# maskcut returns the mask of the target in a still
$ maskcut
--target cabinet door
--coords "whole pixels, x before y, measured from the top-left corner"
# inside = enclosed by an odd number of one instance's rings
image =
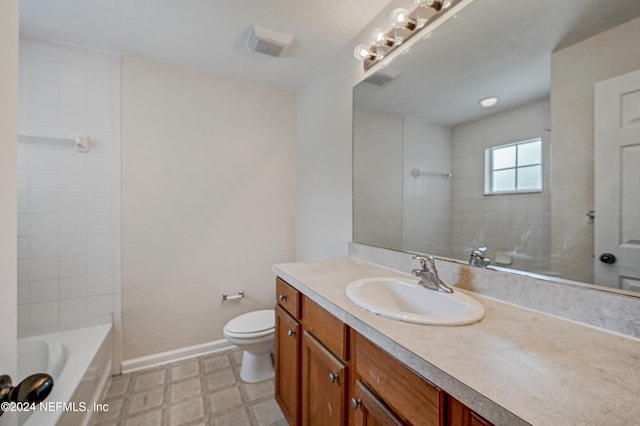
[[[348,384],[347,371],[346,366],[310,334],[304,331],[302,338],[302,424],[306,426],[320,425],[325,426],[338,426],[346,424],[346,395]]]
[[[392,411],[386,404],[382,401],[365,385],[360,380],[356,380],[354,396],[351,399],[351,407],[359,412],[356,415],[356,426],[401,426],[405,425]]]
[[[284,311],[280,306],[276,306],[275,343],[275,397],[287,421],[290,426],[295,426],[299,425],[300,364],[300,338],[299,333],[300,327],[297,321]]]
[[[456,399],[449,395],[447,399],[447,426],[492,426],[492,424],[474,412],[469,408]]]

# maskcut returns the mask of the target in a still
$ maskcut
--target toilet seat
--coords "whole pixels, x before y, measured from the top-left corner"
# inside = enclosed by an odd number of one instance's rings
[[[239,316],[229,321],[224,328],[224,334],[241,339],[247,339],[256,338],[273,334],[275,329],[275,311],[271,309],[250,312]]]

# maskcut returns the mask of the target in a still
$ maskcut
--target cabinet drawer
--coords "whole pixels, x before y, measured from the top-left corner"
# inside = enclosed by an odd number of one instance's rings
[[[347,326],[327,311],[303,295],[302,300],[302,322],[305,329],[315,337],[328,349],[335,355],[344,361],[348,360]]]
[[[292,287],[279,277],[276,277],[276,300],[277,304],[284,308],[284,309],[296,319],[300,319],[300,295],[298,291]]]
[[[355,340],[355,370],[360,379],[396,413],[400,416],[405,423],[416,425],[431,425],[435,426],[444,425],[444,411],[446,394],[408,369],[376,346],[360,335],[353,333]]]

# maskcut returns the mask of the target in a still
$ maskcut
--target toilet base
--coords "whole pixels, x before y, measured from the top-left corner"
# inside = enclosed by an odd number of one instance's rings
[[[274,377],[274,370],[271,353],[269,351],[259,354],[255,354],[245,350],[243,352],[242,363],[240,373],[240,377],[244,382],[251,383],[259,382],[270,379]]]

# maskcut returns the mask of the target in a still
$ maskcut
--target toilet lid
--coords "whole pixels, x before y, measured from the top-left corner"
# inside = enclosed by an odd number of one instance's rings
[[[240,315],[227,323],[226,328],[229,332],[242,334],[255,333],[268,330],[275,327],[275,312],[272,308],[267,310],[263,310],[255,311]]]

